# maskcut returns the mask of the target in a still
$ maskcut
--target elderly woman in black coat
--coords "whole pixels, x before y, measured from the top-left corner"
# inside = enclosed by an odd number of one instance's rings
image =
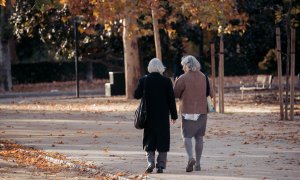
[[[154,58],[149,62],[148,67],[148,71],[150,74],[141,78],[138,83],[137,89],[135,90],[134,97],[139,100],[143,95],[143,90],[145,85],[145,95],[147,111],[147,121],[144,130],[143,144],[143,148],[146,152],[147,159],[148,165],[145,173],[151,173],[155,167],[155,151],[158,151],[158,154],[156,163],[157,173],[162,173],[164,168],[166,168],[167,154],[170,148],[170,121],[169,116],[171,113],[171,122],[174,124],[177,118],[177,114],[175,98],[172,83],[170,79],[162,75],[165,69],[160,59]]]

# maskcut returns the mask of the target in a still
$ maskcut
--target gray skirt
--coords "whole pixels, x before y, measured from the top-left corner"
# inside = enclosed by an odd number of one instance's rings
[[[198,119],[197,121],[187,120],[186,121],[182,115],[182,126],[181,124],[182,136],[185,138],[190,138],[194,137],[203,136],[205,135],[207,120],[207,114],[201,114]]]

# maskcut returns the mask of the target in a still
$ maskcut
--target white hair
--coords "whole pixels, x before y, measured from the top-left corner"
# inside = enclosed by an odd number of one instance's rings
[[[156,72],[160,73],[161,75],[165,70],[165,68],[161,60],[157,58],[154,58],[149,62],[148,67],[148,71],[149,73]]]
[[[181,65],[184,66],[185,64],[187,68],[191,71],[199,71],[201,69],[201,65],[197,59],[193,56],[191,55],[186,56],[182,57]]]

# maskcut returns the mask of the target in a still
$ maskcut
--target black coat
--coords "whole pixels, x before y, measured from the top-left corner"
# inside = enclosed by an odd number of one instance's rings
[[[173,88],[172,82],[169,78],[165,77],[158,73],[151,73],[147,76],[143,77],[139,80],[137,89],[135,90],[134,97],[139,100],[143,95],[143,90],[145,81],[146,79],[146,87],[145,85],[146,94],[147,120],[146,127],[144,128],[143,147],[146,151],[156,151],[165,152],[169,151],[170,147],[170,121],[169,114],[171,113],[171,119],[177,119],[177,114],[175,98]]]

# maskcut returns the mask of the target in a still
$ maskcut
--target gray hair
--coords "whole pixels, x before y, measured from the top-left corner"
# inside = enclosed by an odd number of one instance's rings
[[[149,73],[156,72],[160,73],[161,74],[165,71],[165,67],[160,59],[156,58],[154,58],[149,62],[148,67],[148,71]]]
[[[183,66],[186,65],[190,71],[200,71],[201,67],[201,65],[197,59],[193,56],[191,55],[186,56],[182,57],[181,65]]]

